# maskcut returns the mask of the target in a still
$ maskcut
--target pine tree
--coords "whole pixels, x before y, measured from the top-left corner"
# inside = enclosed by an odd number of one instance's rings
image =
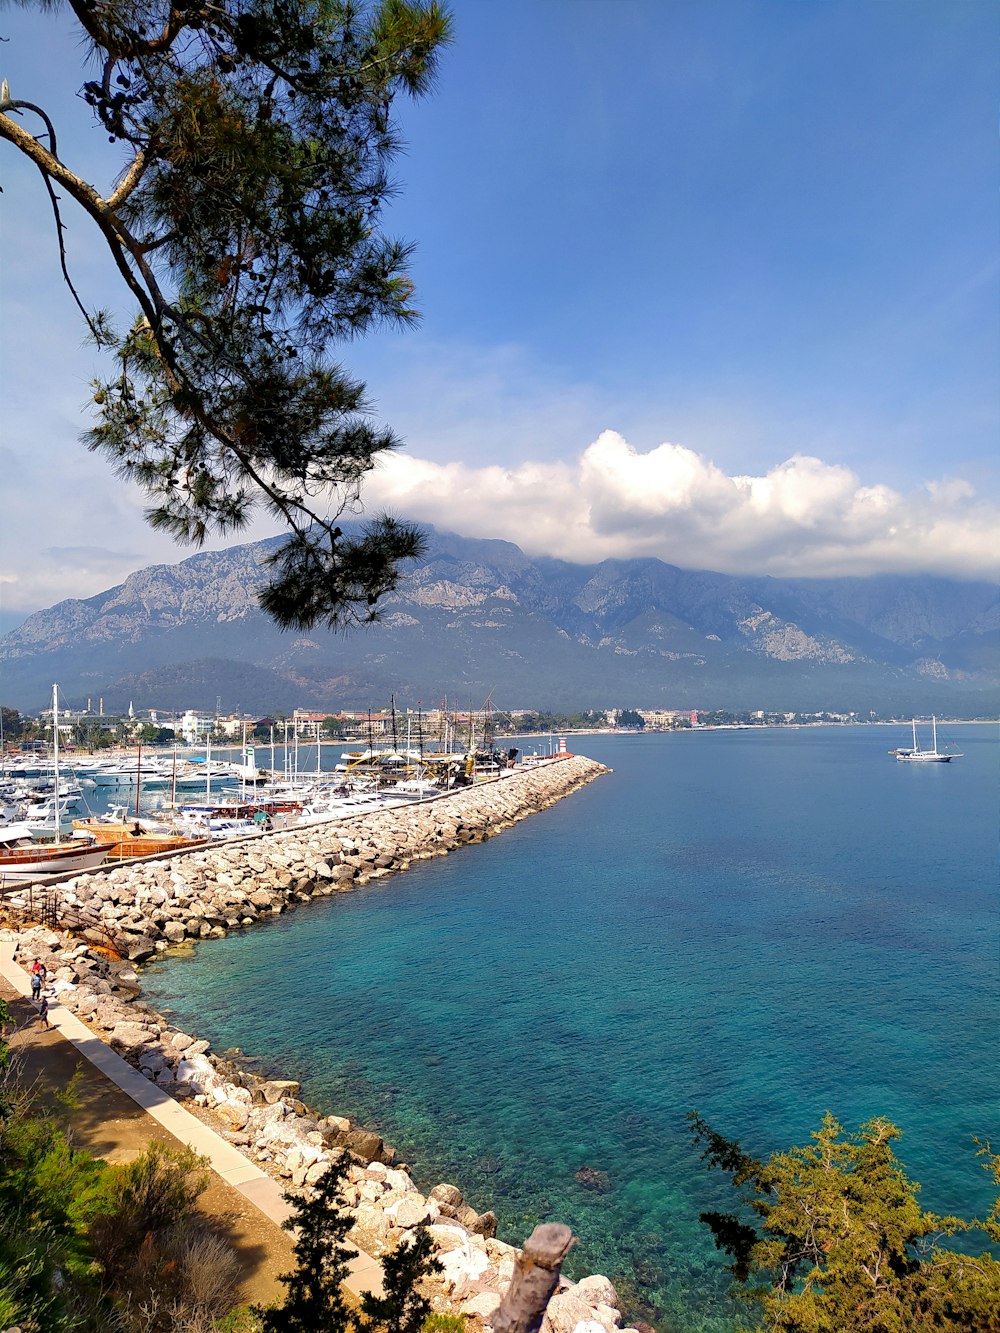
[[[98,72],[81,89],[99,132],[125,151],[117,183],[103,193],[59,157],[55,126],[43,106],[10,93],[5,79],[0,97],[0,136],[37,165],[53,207],[61,269],[95,343],[113,356],[115,369],[93,385],[96,421],[85,442],[149,495],[151,524],[191,544],[240,530],[260,506],[286,525],[289,536],[274,556],[261,604],[282,626],[341,625],[373,619],[378,600],[398,583],[401,562],[423,549],[416,529],[381,515],[350,536],[336,525],[341,513],[359,508],[363,478],[398,438],[373,423],[365,387],[333,360],[334,347],[382,324],[410,325],[417,316],[406,271],[410,248],[381,231],[383,209],[393,190],[387,171],[401,144],[390,112],[397,94],[422,95],[433,81],[439,51],[449,38],[449,17],[437,0],[216,0],[68,0]],[[125,328],[84,302],[69,275],[62,208],[67,197],[79,206],[101,234],[136,310]]]
[[[383,1297],[376,1297],[367,1292],[362,1298],[362,1311],[367,1323],[367,1333],[383,1330],[387,1333],[419,1333],[431,1308],[430,1302],[419,1293],[418,1284],[425,1276],[442,1271],[442,1264],[434,1257],[431,1239],[425,1230],[421,1229],[383,1257]]]
[[[283,1225],[297,1234],[293,1250],[298,1265],[292,1273],[281,1275],[279,1280],[289,1289],[282,1307],[260,1312],[265,1333],[345,1333],[349,1324],[349,1313],[342,1290],[350,1259],[355,1252],[344,1242],[352,1222],[340,1206],[340,1194],[346,1171],[346,1160],[341,1158],[330,1166],[314,1187],[310,1198],[285,1195],[292,1208],[292,1215]]]
[[[283,1307],[260,1312],[264,1333],[347,1333],[352,1321],[342,1290],[354,1250],[344,1242],[352,1224],[350,1216],[341,1207],[341,1192],[347,1169],[347,1157],[341,1157],[322,1175],[309,1198],[285,1195],[293,1210],[284,1227],[297,1234],[293,1251],[297,1260],[297,1270],[278,1279],[289,1288]],[[383,1295],[379,1298],[367,1292],[362,1298],[362,1319],[356,1324],[365,1333],[419,1333],[431,1305],[416,1289],[421,1279],[442,1269],[432,1254],[432,1242],[424,1230],[383,1257]]]
[[[994,1241],[1000,1234],[1000,1204],[985,1222],[925,1212],[917,1201],[919,1186],[909,1180],[892,1147],[901,1132],[888,1121],[877,1117],[849,1134],[828,1112],[809,1145],[774,1154],[767,1162],[754,1158],[691,1112],[693,1133],[705,1146],[703,1159],[726,1173],[743,1196],[744,1214],[708,1212],[701,1216],[732,1261],[731,1270],[760,1319],[753,1327],[790,1333],[920,1333],[924,1330],[968,1330],[972,1333],[1000,1333],[1000,1265],[988,1252],[975,1256],[943,1247],[944,1237],[983,1229]],[[987,1145],[980,1150],[986,1168],[1000,1184],[1000,1162]]]

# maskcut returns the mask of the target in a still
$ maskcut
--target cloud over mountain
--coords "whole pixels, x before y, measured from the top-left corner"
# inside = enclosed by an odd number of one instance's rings
[[[882,484],[865,485],[851,469],[798,453],[760,476],[730,475],[686,446],[664,443],[642,454],[617,433],[607,429],[574,462],[526,462],[512,468],[435,463],[402,453],[389,456],[366,487],[366,501],[468,533],[485,531],[516,543],[533,555],[545,554],[572,561],[653,556],[674,564],[731,572],[815,577],[917,572],[969,578],[994,578],[1000,571],[1000,505],[978,500],[971,485],[960,479],[942,478],[906,494]]]

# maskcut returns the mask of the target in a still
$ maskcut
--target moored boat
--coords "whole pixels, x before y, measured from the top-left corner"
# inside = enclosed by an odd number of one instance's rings
[[[961,754],[954,752],[939,751],[937,738],[936,717],[932,717],[932,748],[928,750],[919,748],[917,740],[916,721],[912,719],[912,748],[901,747],[891,751],[899,762],[931,762],[946,763],[955,758],[962,758]]]
[[[23,824],[11,824],[0,827],[0,881],[11,879],[27,879],[52,874],[90,870],[102,864],[108,858],[109,848],[91,841],[76,839],[61,842],[41,843],[34,840],[31,830]]]
[[[59,840],[60,797],[53,805],[53,841],[42,843],[36,842],[37,832],[25,823],[8,824],[0,828],[0,880],[29,879],[67,872],[71,873],[96,868],[107,858],[107,848],[89,840],[83,844],[80,839]],[[53,788],[55,793],[61,793],[59,765],[58,686],[53,684],[52,703],[53,746]]]
[[[170,852],[193,849],[205,844],[209,838],[150,825],[145,820],[113,821],[92,818],[73,820],[74,836],[90,837],[99,844],[108,848],[107,859],[111,861],[129,860],[146,856],[163,855]]]

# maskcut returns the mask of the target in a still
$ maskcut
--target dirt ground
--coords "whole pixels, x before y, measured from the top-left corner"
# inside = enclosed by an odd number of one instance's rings
[[[22,1085],[35,1088],[41,1098],[66,1087],[79,1070],[76,1092],[77,1108],[70,1119],[74,1144],[105,1160],[118,1163],[132,1160],[154,1140],[176,1146],[179,1140],[162,1128],[55,1030],[41,1030],[34,1007],[0,980],[0,995],[8,1001],[15,1023],[8,1038],[13,1056],[20,1062]],[[201,1197],[199,1205],[232,1246],[241,1266],[242,1280],[239,1301],[267,1306],[282,1299],[285,1290],[277,1280],[278,1274],[290,1271],[294,1264],[289,1235],[264,1216],[238,1192],[212,1173],[210,1184]]]

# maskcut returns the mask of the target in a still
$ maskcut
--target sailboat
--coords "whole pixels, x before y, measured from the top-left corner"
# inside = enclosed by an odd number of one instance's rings
[[[0,882],[9,879],[30,879],[58,873],[88,870],[101,865],[108,855],[108,847],[76,839],[60,841],[59,836],[59,812],[60,802],[57,798],[54,804],[54,842],[38,843],[32,838],[32,830],[25,824],[11,824],[0,827]],[[54,787],[57,794],[60,790],[59,772],[58,687],[54,684],[52,698]]]
[[[899,762],[935,762],[946,763],[963,755],[956,753],[949,753],[938,751],[936,724],[936,717],[932,717],[932,749],[919,749],[917,738],[915,718],[912,722],[912,748],[899,748],[892,752]]]

